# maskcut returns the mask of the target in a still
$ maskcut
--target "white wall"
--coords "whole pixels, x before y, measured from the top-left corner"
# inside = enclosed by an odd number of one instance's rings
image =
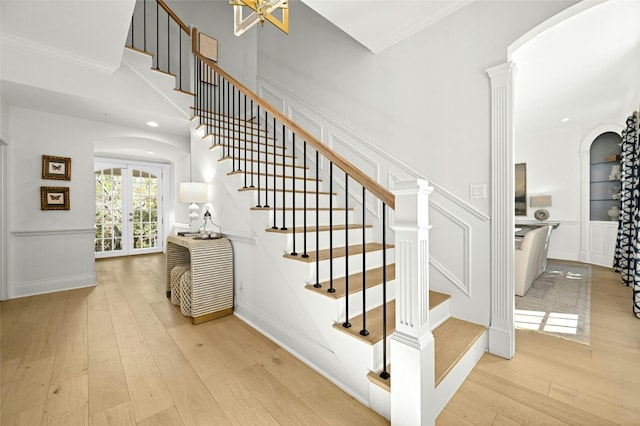
[[[507,46],[540,22],[569,6],[569,2],[520,2],[484,1],[475,2],[408,39],[375,56],[301,3],[291,2],[290,36],[286,36],[271,28],[262,28],[258,41],[258,74],[261,79],[286,88],[396,158],[422,173],[430,180],[445,187],[484,213],[489,213],[489,198],[469,200],[469,184],[490,184],[490,89],[486,69],[506,61]]]
[[[240,37],[236,37],[233,32],[233,8],[225,1],[198,1],[188,0],[184,1],[168,1],[167,3],[187,26],[196,27],[198,31],[216,39],[218,43],[218,65],[248,87],[253,90],[255,86],[255,78],[257,71],[257,64],[256,49],[258,28],[254,27]]]
[[[10,236],[8,244],[9,252],[8,285],[10,298],[86,286],[95,284],[93,244],[94,236],[95,198],[95,187],[93,170],[95,142],[139,135],[139,130],[11,106],[9,115],[2,124],[10,126],[8,153],[11,160],[8,169],[9,178],[8,195],[9,212],[8,229]],[[70,211],[41,211],[40,206],[40,186],[62,186],[70,188]],[[71,158],[71,181],[41,180],[41,159],[44,154]]]

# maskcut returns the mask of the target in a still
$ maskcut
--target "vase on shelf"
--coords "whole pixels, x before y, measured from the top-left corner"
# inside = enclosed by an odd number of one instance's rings
[[[617,221],[619,217],[620,213],[618,206],[612,206],[607,212],[607,214],[610,218],[610,220],[615,221]]]

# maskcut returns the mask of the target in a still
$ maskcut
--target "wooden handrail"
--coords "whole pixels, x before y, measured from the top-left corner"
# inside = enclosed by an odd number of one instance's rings
[[[156,0],[159,5],[164,9],[181,28],[188,36],[190,33],[190,29],[173,11],[163,0]]]
[[[197,37],[197,27],[192,28],[192,44],[193,54],[244,93],[244,94],[266,110],[289,129],[302,138],[321,154],[347,174],[366,188],[371,193],[392,209],[395,209],[395,196],[391,192],[362,172],[349,162],[308,132],[295,123],[253,92],[220,68],[210,60],[202,55],[197,49],[195,41]]]

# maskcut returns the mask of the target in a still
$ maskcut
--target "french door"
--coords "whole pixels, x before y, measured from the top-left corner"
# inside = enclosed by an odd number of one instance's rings
[[[156,252],[162,251],[163,234],[162,199],[162,168],[158,166],[118,162],[96,161],[94,166],[95,178],[95,225],[96,229],[94,249],[96,257],[120,256]]]

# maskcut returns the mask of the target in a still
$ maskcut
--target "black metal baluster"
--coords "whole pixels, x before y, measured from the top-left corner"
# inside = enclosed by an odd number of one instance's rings
[[[276,188],[277,190],[276,171],[276,157],[277,159],[276,150],[277,143],[276,128],[276,119],[277,118],[273,117],[273,166],[272,170],[273,178],[273,188],[274,192],[273,201],[273,224],[272,229],[278,229],[276,222],[277,218],[277,193]]]
[[[170,16],[168,12],[167,13],[167,62],[167,72],[170,73]]]
[[[360,335],[365,336],[369,335],[369,332],[366,328],[366,288],[365,284],[366,280],[366,254],[365,223],[366,208],[365,197],[365,188],[363,185],[362,190],[362,226],[363,231],[362,254],[362,304],[363,310],[362,317],[363,321],[362,328],[359,333]]]
[[[236,152],[235,137],[235,131],[232,127],[233,133],[231,134],[232,148],[232,172],[236,172],[235,163]],[[235,113],[235,86],[232,86],[232,109],[229,116],[228,120],[232,121],[231,120]]]
[[[349,232],[348,209],[348,199],[349,195],[348,188],[348,182],[349,176],[345,171],[345,296],[345,321],[342,325],[346,328],[350,328],[351,324],[349,321]]]
[[[134,35],[134,18],[135,14],[134,14],[131,19],[131,46],[135,48]]]
[[[253,122],[252,121],[251,132],[251,182],[250,187],[254,189],[254,152],[255,138]],[[252,116],[253,113],[253,99],[251,99],[250,110]],[[259,146],[259,129],[258,131],[258,148]]]
[[[156,65],[155,69],[158,70],[159,68],[159,16],[159,4],[160,3],[156,2],[156,56]]]
[[[247,166],[247,98],[245,93],[244,98],[244,153],[244,184],[243,188],[246,189],[247,187],[247,171],[248,173]]]
[[[292,191],[292,207],[293,213],[292,217],[293,227],[292,233],[293,243],[293,249],[290,255],[297,256],[296,247],[296,191],[295,156],[295,133],[292,133],[292,168],[293,172]]]
[[[183,76],[182,67],[182,32],[180,26],[178,31],[179,33],[179,80],[178,78],[179,84],[179,89],[182,90],[182,74]]]
[[[146,43],[146,0],[143,0],[143,49],[146,53],[147,50]]]
[[[236,134],[235,128],[236,126],[236,121],[238,124],[237,140],[238,144],[238,170],[242,172],[241,163],[241,159],[240,155],[241,149],[241,142],[239,118],[241,115],[241,103],[240,99],[241,93],[240,89],[238,87],[238,109],[236,118],[234,118],[234,139]]]
[[[212,135],[212,121],[213,117],[212,106],[212,98],[211,93],[212,89],[211,80],[211,69],[207,64],[206,69],[206,100],[205,105],[207,120],[207,132],[206,136]]]
[[[227,79],[226,84],[226,98],[227,104],[225,112],[226,118],[225,117],[226,123],[227,132],[226,134],[227,156],[227,157],[231,157],[230,140],[229,122],[230,118],[229,119],[230,113],[230,106],[229,87],[230,83]]]
[[[282,225],[281,230],[287,230],[285,217],[286,211],[286,202],[285,199],[286,193],[285,175],[286,177],[285,158],[285,145],[286,139],[285,135],[286,135],[285,125],[283,123],[282,128],[282,164],[283,162],[282,169]],[[276,169],[276,162],[274,157],[274,174]],[[295,211],[293,211],[293,215],[295,215]]]
[[[261,189],[260,185],[261,173],[261,161],[260,156],[261,150],[260,139],[261,141],[260,134],[260,105],[257,105],[257,125],[258,129],[257,134],[257,146],[258,150],[257,157],[257,169],[258,167],[257,174],[258,174],[257,179],[257,192],[258,196],[257,203],[256,207],[261,207]]]
[[[386,295],[387,287],[386,262],[386,204],[382,203],[382,231],[383,253],[383,370],[379,376],[383,379],[387,379],[391,376],[387,370],[387,323],[386,325],[387,315]]]
[[[307,252],[307,144],[304,140],[303,149],[303,251],[302,258],[308,258],[309,256]]]
[[[265,203],[263,207],[269,208],[268,195],[268,156],[268,113],[266,108],[264,112],[265,128]],[[274,191],[274,198],[275,196],[275,189]]]
[[[330,279],[328,293],[335,293],[336,291],[333,285],[333,200],[332,196],[333,188],[333,162],[330,162],[329,179],[329,234],[330,274]]]
[[[315,156],[316,168],[315,176],[316,182],[316,204],[315,208],[316,214],[315,228],[316,244],[316,282],[314,285],[315,288],[320,288],[321,286],[319,279],[319,153],[316,149],[316,158]]]

